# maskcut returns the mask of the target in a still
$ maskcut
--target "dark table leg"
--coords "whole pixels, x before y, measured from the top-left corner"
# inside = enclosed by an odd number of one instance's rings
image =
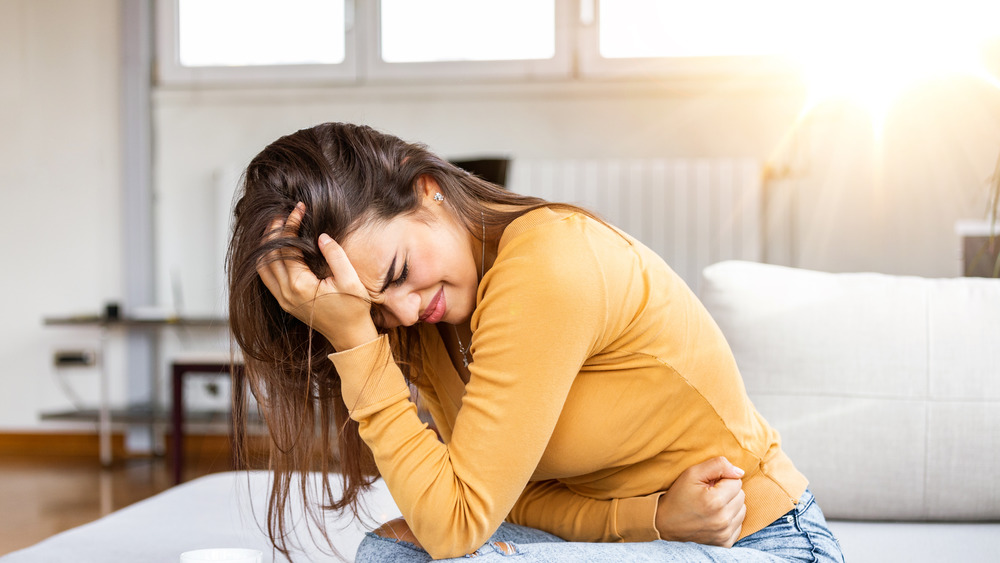
[[[185,369],[183,365],[173,364],[172,369],[172,390],[171,423],[172,446],[171,455],[173,474],[173,481],[175,485],[182,482],[183,472],[183,431],[184,406],[183,399],[183,380]]]
[[[173,363],[172,368],[172,390],[171,423],[172,447],[171,456],[174,485],[183,481],[184,453],[184,412],[183,389],[184,378],[188,374],[230,374],[233,382],[232,390],[234,404],[242,405],[244,392],[242,381],[244,370],[243,364],[232,365],[220,363]],[[231,447],[235,455],[235,441],[239,438],[231,415],[229,423],[229,435]],[[234,470],[240,468],[240,461],[234,456],[232,461]]]

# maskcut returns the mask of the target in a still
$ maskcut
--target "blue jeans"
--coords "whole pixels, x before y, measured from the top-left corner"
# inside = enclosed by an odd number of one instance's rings
[[[837,541],[827,526],[824,516],[811,493],[807,490],[795,508],[765,528],[740,540],[731,549],[690,543],[659,541],[636,543],[596,543],[568,542],[542,531],[505,522],[482,548],[470,555],[483,563],[498,562],[509,557],[525,562],[575,562],[622,561],[693,562],[804,562],[843,563],[844,559]],[[381,537],[369,532],[359,547],[356,557],[357,563],[418,562],[432,561],[430,555],[410,543]],[[445,561],[462,561],[463,557]]]

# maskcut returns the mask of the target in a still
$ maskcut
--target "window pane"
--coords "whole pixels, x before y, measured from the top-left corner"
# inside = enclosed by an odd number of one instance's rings
[[[381,56],[384,61],[392,63],[454,61],[521,60],[549,59],[555,56],[555,0],[381,0]]]
[[[343,62],[345,57],[344,0],[179,0],[179,45],[180,65],[189,67],[306,64],[335,64]]]
[[[801,24],[791,25],[801,16],[801,10],[811,3],[798,0],[766,0],[750,2],[743,0],[608,0],[600,2],[599,16],[600,54],[606,58],[727,56],[777,54],[787,51],[786,46],[793,44],[796,34],[801,33]]]

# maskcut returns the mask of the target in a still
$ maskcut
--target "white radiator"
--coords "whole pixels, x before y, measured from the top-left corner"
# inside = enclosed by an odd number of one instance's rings
[[[715,262],[728,259],[760,261],[762,250],[761,168],[754,159],[713,159],[515,159],[507,186],[513,191],[554,201],[577,204],[588,209],[637,238],[657,253],[694,289],[698,290],[701,269]]]

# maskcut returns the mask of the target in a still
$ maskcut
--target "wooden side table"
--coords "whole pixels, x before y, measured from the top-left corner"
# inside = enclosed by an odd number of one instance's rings
[[[184,428],[185,414],[183,394],[184,379],[191,375],[215,376],[223,374],[242,376],[243,364],[238,360],[234,364],[228,356],[189,356],[174,358],[171,362],[172,379],[171,426],[172,445],[171,458],[174,484],[180,484],[183,479],[184,453]],[[232,401],[243,401],[243,389],[242,385],[232,385]],[[236,437],[230,412],[229,427],[230,444]],[[237,460],[233,459],[233,467],[237,467]]]

